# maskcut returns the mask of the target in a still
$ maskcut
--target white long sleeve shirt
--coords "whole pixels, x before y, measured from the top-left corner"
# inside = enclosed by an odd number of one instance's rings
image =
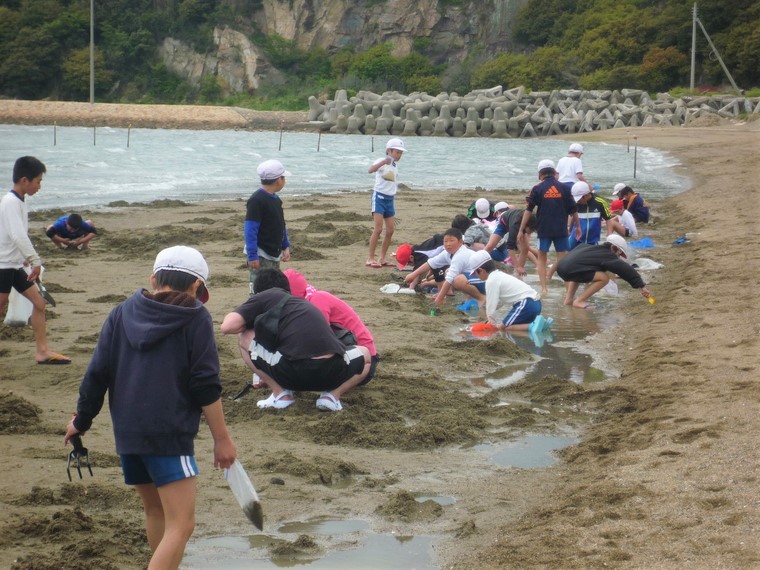
[[[4,195],[0,201],[0,269],[17,269],[22,267],[27,260],[32,266],[40,266],[42,261],[33,246],[28,234],[28,208],[26,202],[15,193],[11,191]]]

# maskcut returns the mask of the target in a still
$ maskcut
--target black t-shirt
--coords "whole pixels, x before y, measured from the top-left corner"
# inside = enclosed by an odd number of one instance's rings
[[[280,255],[286,233],[286,225],[281,199],[276,195],[261,189],[253,193],[247,202],[246,222],[253,222],[258,225],[257,246],[269,255],[276,258]]]
[[[321,312],[307,300],[292,296],[280,288],[273,288],[254,295],[233,311],[243,316],[247,329],[252,329],[257,316],[275,306],[283,295],[291,296],[282,308],[279,326],[279,339],[276,350],[289,360],[297,360],[330,354],[344,355],[345,346],[338,340]]]

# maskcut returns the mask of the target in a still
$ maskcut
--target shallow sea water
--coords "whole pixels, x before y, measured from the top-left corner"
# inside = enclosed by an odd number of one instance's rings
[[[10,189],[12,166],[18,156],[35,155],[48,166],[41,192],[28,200],[31,210],[51,208],[98,208],[115,201],[147,202],[162,198],[191,201],[247,198],[259,185],[255,167],[264,160],[274,158],[281,160],[291,173],[282,196],[347,191],[370,191],[374,178],[366,172],[369,165],[384,154],[385,137],[288,132],[256,131],[209,131],[33,126],[0,125],[0,171]],[[527,191],[537,182],[536,165],[544,158],[556,161],[566,154],[568,141],[553,138],[503,139],[413,137],[406,140],[407,151],[400,163],[400,181],[413,189],[470,189]],[[634,148],[627,145],[625,132],[620,133],[621,144],[585,143],[584,169],[599,187],[601,196],[609,196],[616,182],[626,181],[650,199],[667,196],[687,189],[688,181],[673,172],[679,160],[656,149],[640,146],[636,154],[637,179],[633,180]]]

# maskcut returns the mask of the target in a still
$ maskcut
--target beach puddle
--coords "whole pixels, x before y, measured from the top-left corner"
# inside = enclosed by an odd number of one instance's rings
[[[456,502],[456,498],[446,496],[426,495],[415,495],[415,500],[419,503],[423,503],[427,501],[432,501],[442,506],[448,506],[453,504]]]
[[[499,444],[481,444],[473,446],[474,450],[486,453],[492,462],[501,467],[512,467],[529,469],[548,467],[554,464],[558,460],[554,452],[578,442],[578,437],[574,435],[559,435],[529,434],[515,441]]]
[[[307,521],[287,523],[278,527],[278,533],[285,534],[304,534],[337,535],[363,531],[368,529],[369,525],[366,521],[357,520],[324,519],[318,518]]]
[[[281,525],[273,535],[231,536],[200,539],[189,544],[181,567],[188,570],[213,568],[239,570],[253,567],[263,569],[306,567],[313,569],[352,570],[359,568],[370,570],[375,569],[401,568],[423,570],[434,570],[433,557],[433,546],[437,538],[432,536],[388,535],[368,533],[369,523],[361,520],[320,519],[301,522],[294,522]],[[325,553],[322,545],[326,539],[331,550]],[[432,500],[454,500],[447,497],[427,497]]]
[[[580,348],[585,338],[608,329],[616,325],[620,317],[613,305],[614,298],[600,293],[594,298],[595,308],[586,310],[576,309],[561,305],[564,290],[556,287],[550,287],[548,296],[544,304],[543,315],[554,318],[554,323],[549,332],[532,335],[525,331],[498,332],[493,334],[507,338],[534,356],[534,362],[514,362],[485,376],[471,378],[470,383],[477,388],[498,389],[523,380],[530,381],[549,376],[556,376],[580,384],[604,381],[611,377],[608,373],[594,365],[593,358]],[[469,326],[455,332],[456,336],[467,339],[482,339],[490,337],[472,334]]]

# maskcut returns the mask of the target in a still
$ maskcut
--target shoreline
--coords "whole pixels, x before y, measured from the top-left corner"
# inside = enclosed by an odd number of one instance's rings
[[[236,107],[229,107],[194,105],[174,105],[94,103],[50,101],[0,100],[0,124],[78,126],[90,127],[187,129],[206,130],[240,129],[255,130],[316,130],[306,122],[308,113],[304,111],[258,111]]]

